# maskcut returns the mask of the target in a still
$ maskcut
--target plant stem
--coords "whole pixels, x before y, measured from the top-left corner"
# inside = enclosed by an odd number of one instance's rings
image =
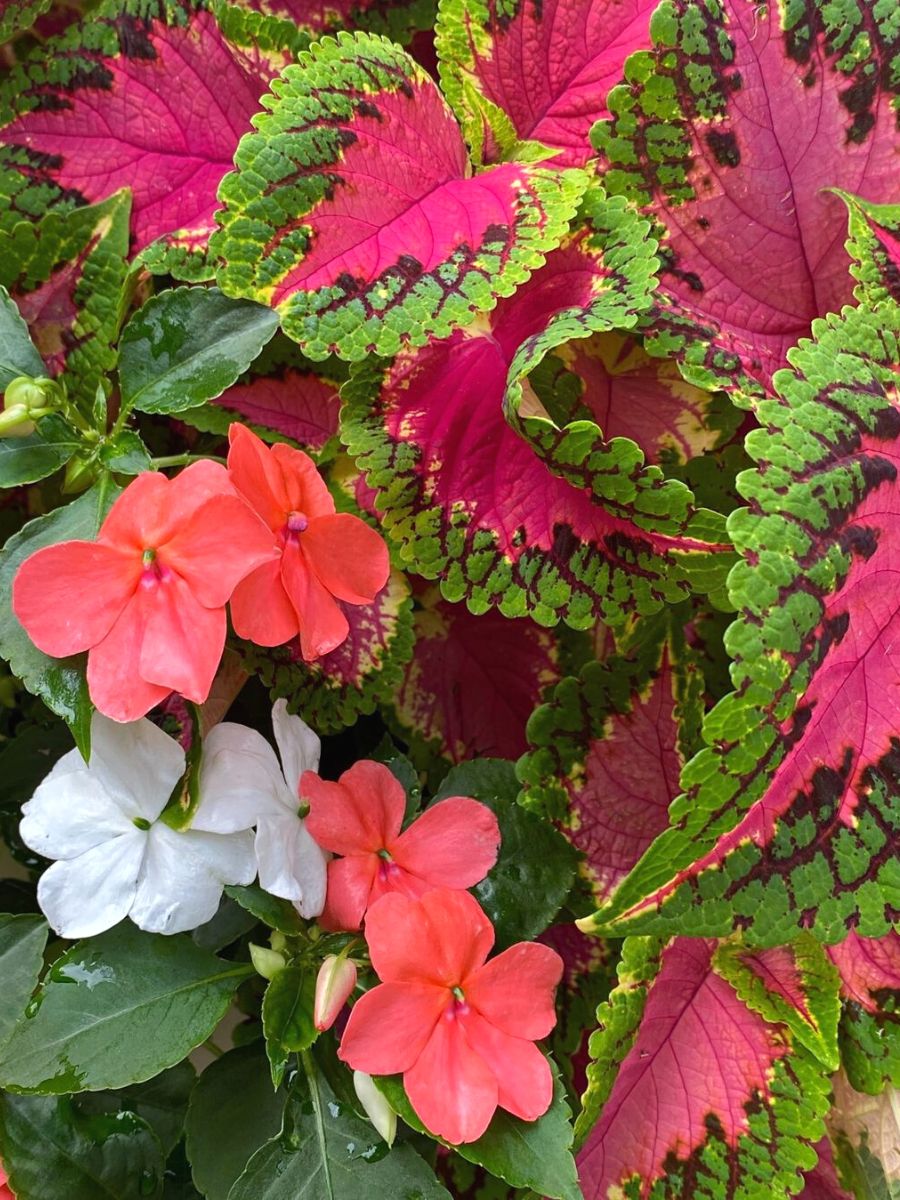
[[[196,455],[186,453],[182,454],[160,457],[151,459],[151,468],[160,469],[187,465],[193,462],[206,460],[220,463],[224,465],[226,461],[223,457],[207,455]]]

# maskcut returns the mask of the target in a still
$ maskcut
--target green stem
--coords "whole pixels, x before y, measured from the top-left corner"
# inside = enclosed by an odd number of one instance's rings
[[[219,1058],[225,1054],[225,1051],[214,1042],[211,1037],[203,1041],[203,1047],[211,1053],[214,1057]]]
[[[171,467],[184,466],[193,462],[206,460],[226,464],[226,459],[222,457],[209,455],[196,455],[185,453],[185,454],[165,456],[151,459],[151,467],[158,470]]]

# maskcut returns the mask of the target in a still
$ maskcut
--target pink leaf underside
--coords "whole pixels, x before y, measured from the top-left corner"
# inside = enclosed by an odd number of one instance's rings
[[[96,243],[96,239],[83,250],[76,259],[57,268],[46,281],[30,292],[24,293],[13,292],[13,296],[23,317],[29,326],[29,332],[51,376],[56,377],[64,370],[70,349],[75,340],[75,326],[79,316],[74,294],[81,277],[84,263]]]
[[[498,3],[490,3],[492,40],[481,55],[475,47],[485,36],[471,12],[466,12],[471,69],[483,94],[508,114],[519,137],[561,149],[552,162],[564,166],[583,166],[594,153],[588,136],[593,122],[608,115],[605,102],[609,89],[621,80],[625,60],[632,52],[649,47],[649,18],[656,6],[655,0],[521,0],[513,17],[497,14]]]
[[[559,681],[554,636],[527,618],[508,619],[494,610],[477,617],[462,604],[453,605],[437,599],[437,589],[429,589],[427,606],[417,614],[415,651],[395,698],[399,720],[428,741],[437,740],[442,753],[455,762],[479,756],[517,758],[527,750],[525,726],[545,687]]]
[[[880,939],[860,938],[854,931],[843,942],[827,948],[828,953],[837,968],[841,978],[841,990],[845,997],[856,1002],[870,1012],[878,1011],[881,1007],[875,994],[885,989],[900,990],[900,934],[893,932]]]
[[[575,539],[610,550],[616,534],[639,539],[661,551],[698,546],[694,539],[642,530],[603,509],[587,492],[555,476],[505,420],[502,406],[508,368],[518,347],[544,330],[554,315],[568,308],[587,307],[597,286],[599,268],[595,260],[572,245],[550,254],[544,268],[477,323],[421,349],[401,353],[387,374],[380,402],[386,431],[393,442],[414,444],[420,456],[415,470],[428,505],[467,513],[471,530],[486,529],[496,535],[499,551],[514,563],[525,550],[555,551],[560,541],[559,529],[570,530]],[[628,403],[628,388],[621,387],[622,404]]]
[[[581,399],[606,438],[627,437],[641,447],[648,462],[657,464],[665,454],[687,461],[713,447],[720,435],[706,423],[705,415],[710,403],[710,394],[685,382],[674,361],[650,358],[635,339],[615,333],[601,333],[586,339],[572,342],[555,352],[555,357],[580,380],[583,387]]]
[[[835,1167],[830,1142],[825,1137],[815,1148],[819,1158],[815,1167],[804,1174],[805,1185],[803,1191],[799,1193],[798,1200],[853,1200],[852,1195],[841,1187]]]
[[[720,328],[718,343],[739,354],[748,370],[767,384],[775,370],[786,365],[785,352],[809,331],[812,320],[851,302],[853,282],[844,245],[847,234],[846,208],[838,197],[823,190],[837,186],[877,204],[897,199],[897,134],[889,94],[878,91],[873,108],[876,123],[861,142],[847,140],[853,118],[840,98],[850,82],[828,63],[821,45],[814,47],[811,62],[802,66],[787,55],[773,6],[768,21],[750,0],[728,0],[731,20],[727,28],[736,45],[732,76],[740,75],[741,86],[730,94],[726,124],[695,125],[693,135],[695,161],[689,176],[697,197],[687,204],[655,209],[668,231],[668,248],[674,252],[674,269],[662,277],[667,290],[693,315]],[[737,167],[724,161],[736,153],[741,157]]]
[[[785,1052],[775,1029],[741,1003],[731,986],[711,971],[712,942],[678,937],[663,953],[661,969],[650,989],[636,1041],[623,1062],[601,1116],[578,1157],[580,1181],[586,1197],[605,1199],[616,1185],[637,1174],[648,1192],[652,1181],[662,1175],[667,1155],[684,1160],[709,1138],[706,1119],[713,1117],[725,1142],[733,1148],[748,1126],[748,1108],[758,1094],[768,1095],[767,1076],[774,1062]]]
[[[611,715],[607,722],[607,737],[589,742],[583,769],[566,783],[570,798],[570,839],[585,856],[586,867],[600,902],[608,896],[668,823],[668,807],[679,792],[679,775],[683,763],[677,747],[678,726],[674,714],[672,670],[666,664],[641,695],[635,696],[631,713]]]
[[[215,401],[217,405],[240,414],[247,422],[281,434],[312,450],[321,450],[337,432],[340,401],[336,386],[314,374],[288,368],[279,376],[264,376],[232,387]]]
[[[250,120],[277,67],[265,59],[229,47],[210,13],[197,13],[187,27],[169,27],[154,21],[147,32],[132,29],[132,38],[120,37],[124,50],[115,57],[100,57],[88,84],[43,90],[53,102],[23,115],[0,131],[0,140],[52,156],[54,164],[42,169],[47,178],[91,202],[103,200],[121,187],[130,187],[133,193],[132,232],[135,253],[161,236],[178,234],[173,240],[190,249],[204,248],[213,227],[217,187],[231,164],[240,137],[250,129]],[[123,32],[130,18],[122,17]]]

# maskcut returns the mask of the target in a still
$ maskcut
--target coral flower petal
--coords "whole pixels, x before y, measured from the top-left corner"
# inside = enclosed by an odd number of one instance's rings
[[[103,522],[99,537],[100,542],[139,554],[145,547],[157,545],[167,537],[173,525],[168,515],[169,480],[159,472],[148,471],[137,476],[117,498]]]
[[[341,1042],[339,1057],[353,1068],[372,1074],[388,1074],[406,1071],[415,1063],[425,1048],[448,1003],[448,993],[443,989],[424,984],[396,984],[387,983],[378,986],[366,993],[353,1007]]]
[[[469,1045],[491,1069],[497,1081],[499,1105],[511,1113],[527,1121],[536,1120],[546,1112],[551,1102],[553,1093],[553,1081],[549,1063],[533,1041],[511,1036],[482,1018],[478,1013],[471,1011],[465,1017],[464,1024]]]
[[[115,721],[126,722],[138,720],[170,693],[173,688],[146,681],[140,674],[141,647],[147,615],[147,590],[139,587],[105,639],[89,652],[87,677],[91,699],[100,712]]]
[[[283,586],[280,559],[261,565],[238,584],[231,598],[231,617],[237,635],[261,646],[273,646],[282,645],[298,635],[299,629],[297,614]]]
[[[172,575],[167,582],[149,587],[143,638],[140,654],[140,674],[143,679],[178,692],[196,703],[203,703],[207,698],[223,652],[227,628],[224,607],[206,608],[200,603],[187,583],[177,575]]]
[[[187,517],[172,538],[161,548],[160,557],[164,565],[176,571],[187,583],[199,602],[208,608],[225,607],[240,579],[268,561],[277,560],[278,551],[271,533],[248,505],[237,496],[221,495],[206,501]]]
[[[463,889],[470,887],[482,880],[496,863],[500,841],[500,831],[496,816],[487,806],[469,798],[453,797],[440,802],[425,810],[389,849],[398,865],[422,879],[440,886]]]
[[[405,810],[406,798],[402,785],[384,764],[362,759],[342,774],[337,784],[323,781],[313,772],[306,772],[301,779],[300,795],[310,803],[308,826],[312,835],[325,850],[344,855],[375,853],[389,846],[399,834]]]
[[[410,1101],[417,1114],[431,1132],[454,1144],[473,1141],[484,1133],[497,1107],[499,1095],[498,1083],[492,1070],[468,1043],[461,1021],[448,1014],[437,1023],[431,1038],[413,1067],[404,1074],[404,1084]]]
[[[272,447],[271,454],[281,469],[287,490],[288,511],[303,511],[310,520],[335,513],[334,501],[313,460],[305,453],[283,443],[278,443]]]
[[[282,557],[282,578],[285,589],[297,614],[300,634],[301,654],[306,661],[312,661],[333,650],[345,640],[350,629],[347,618],[334,598],[309,568],[298,545],[288,543]]]
[[[436,889],[416,900],[396,893],[385,896],[370,908],[366,920],[366,937],[373,966],[382,980],[400,982],[429,982],[451,987],[457,986],[483,964],[494,941],[493,927],[476,900],[466,892]]]
[[[328,930],[352,930],[359,929],[368,904],[378,865],[378,858],[372,854],[348,856],[328,863],[328,884],[325,907],[321,915],[320,923]]]
[[[29,557],[20,567],[13,584],[13,609],[34,643],[46,654],[61,657],[90,649],[107,635],[134,593],[140,573],[140,563],[117,549],[91,542],[72,541],[44,548]]]
[[[563,964],[559,954],[548,946],[535,943],[518,943],[498,955],[475,972],[463,984],[467,1002],[493,1025],[516,1038],[537,1039],[545,1037],[555,1025],[554,992],[562,976]]]
[[[336,514],[315,519],[301,537],[303,553],[321,583],[337,598],[352,604],[370,604],[387,582],[390,567],[387,547],[380,535],[358,518],[348,514]]]
[[[229,428],[228,473],[234,485],[272,531],[278,531],[284,526],[286,514],[291,510],[289,494],[282,470],[269,448],[247,428],[234,422]]]

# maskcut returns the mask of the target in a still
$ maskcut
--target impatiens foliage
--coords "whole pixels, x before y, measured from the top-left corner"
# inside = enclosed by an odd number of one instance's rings
[[[63,0],[0,1],[0,1200],[847,1200],[896,1200],[900,1168],[900,683],[896,586],[900,547],[900,19],[889,0]]]

